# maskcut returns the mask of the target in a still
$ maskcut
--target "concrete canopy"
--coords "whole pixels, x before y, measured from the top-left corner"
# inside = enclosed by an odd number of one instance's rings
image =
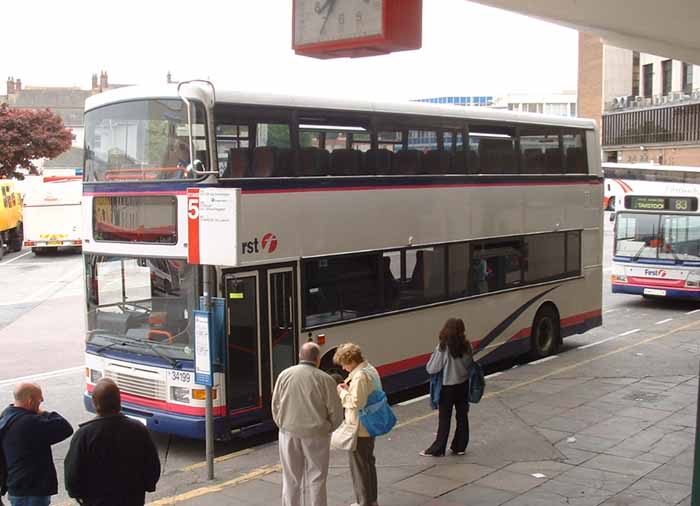
[[[700,0],[471,0],[477,3],[518,13],[599,35],[608,44],[700,65]]]

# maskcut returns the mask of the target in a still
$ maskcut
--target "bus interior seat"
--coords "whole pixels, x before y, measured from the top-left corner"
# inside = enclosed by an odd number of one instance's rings
[[[251,177],[269,177],[275,174],[277,154],[277,149],[273,147],[256,147],[253,152],[253,160],[251,173]]]
[[[561,148],[550,148],[545,150],[545,165],[546,173],[551,174],[558,174],[563,173],[561,152]]]
[[[231,178],[239,178],[246,177],[249,164],[249,148],[233,148],[229,150],[227,168],[224,173],[224,177]]]
[[[532,148],[528,149],[525,149],[523,159],[523,164],[521,172],[525,174],[540,174],[544,172],[544,154],[540,148]]]
[[[324,149],[313,147],[308,147],[300,149],[300,175],[305,176],[316,176],[328,174],[329,162],[330,154]]]
[[[294,150],[287,148],[278,148],[277,153],[276,168],[273,176],[280,177],[292,177],[295,175],[294,168]]]
[[[470,148],[467,152],[467,174],[476,174],[480,173],[480,162],[477,151]]]
[[[364,155],[365,161],[364,165],[366,174],[374,175],[377,174],[389,174],[391,171],[393,156],[393,152],[387,149],[381,148],[379,149],[369,149]]]
[[[459,150],[451,155],[450,174],[467,174],[467,151]]]
[[[422,173],[423,157],[423,153],[418,150],[402,150],[395,154],[395,168],[394,173],[399,174],[413,175]]]
[[[330,166],[331,174],[336,176],[353,175],[361,174],[362,160],[362,154],[360,150],[346,149],[337,149],[330,153]]]
[[[566,159],[567,173],[585,173],[586,169],[584,163],[584,159],[583,148],[579,147],[571,147],[566,150]]]
[[[423,172],[427,174],[446,174],[450,173],[450,153],[447,151],[432,150],[427,152],[424,156]]]

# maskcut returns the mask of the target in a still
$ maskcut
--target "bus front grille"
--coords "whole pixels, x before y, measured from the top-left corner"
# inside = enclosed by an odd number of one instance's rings
[[[125,393],[147,398],[166,401],[167,393],[165,382],[156,379],[143,377],[107,369],[104,376],[115,381],[123,393]]]

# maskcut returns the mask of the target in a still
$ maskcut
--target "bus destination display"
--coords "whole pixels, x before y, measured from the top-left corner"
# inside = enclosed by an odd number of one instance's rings
[[[698,207],[697,198],[693,197],[664,197],[642,196],[628,196],[626,199],[626,207],[630,209],[656,211],[675,211],[679,212],[692,211],[697,211]]]

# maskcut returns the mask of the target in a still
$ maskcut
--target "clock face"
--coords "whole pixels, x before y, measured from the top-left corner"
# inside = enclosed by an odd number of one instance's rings
[[[383,16],[384,0],[295,0],[294,39],[295,46],[350,39],[383,35]]]

